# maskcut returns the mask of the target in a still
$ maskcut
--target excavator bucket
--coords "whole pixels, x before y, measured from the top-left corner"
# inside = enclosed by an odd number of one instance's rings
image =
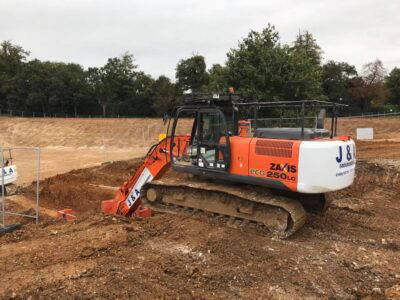
[[[110,199],[112,200],[106,200],[102,202],[101,208],[104,213],[109,214],[122,214],[124,213],[120,213],[119,208],[119,204],[118,206],[119,201],[115,201],[115,199]],[[130,210],[130,214],[132,214],[136,217],[143,218],[151,217],[152,213],[151,209],[147,208],[141,206],[141,201],[138,201],[138,203],[137,207]]]
[[[115,203],[113,199],[109,200],[102,201],[101,208],[104,213],[109,214],[116,214],[116,210],[113,208]]]
[[[125,204],[126,193],[123,192],[123,187],[116,192],[114,199],[107,200],[103,201],[101,206],[104,213],[111,214],[117,214],[121,215],[130,216],[138,209],[141,203],[140,199],[137,199],[133,205],[129,207]]]

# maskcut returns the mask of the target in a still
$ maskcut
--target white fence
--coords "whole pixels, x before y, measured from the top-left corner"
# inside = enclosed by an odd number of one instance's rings
[[[107,116],[93,114],[91,115],[61,113],[37,112],[32,112],[17,110],[0,109],[0,116],[17,117],[24,117],[47,118],[141,118],[136,116],[126,116],[118,114],[106,115]],[[379,117],[400,116],[400,111],[395,112],[368,112],[347,116],[338,116],[344,118],[360,118]]]
[[[17,117],[24,117],[47,118],[139,118],[136,116],[128,116],[117,114],[106,114],[108,115],[104,116],[101,114],[81,114],[65,113],[43,112],[36,112],[17,110],[0,109],[0,116]]]
[[[400,112],[382,112],[380,113],[365,113],[358,115],[346,116],[340,117],[343,118],[371,118],[388,117],[395,117],[400,116]]]

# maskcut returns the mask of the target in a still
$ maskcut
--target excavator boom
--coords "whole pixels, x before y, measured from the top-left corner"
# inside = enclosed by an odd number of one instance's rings
[[[162,140],[157,144],[153,145],[149,150],[142,164],[136,169],[134,174],[116,191],[114,199],[108,200],[102,202],[102,211],[106,213],[116,214],[126,216],[131,216],[139,207],[141,203],[140,197],[142,188],[145,184],[163,176],[170,166],[170,156],[167,151],[170,147],[171,138],[167,137]],[[186,141],[191,137],[183,136],[175,136],[174,141],[179,141],[186,144]]]

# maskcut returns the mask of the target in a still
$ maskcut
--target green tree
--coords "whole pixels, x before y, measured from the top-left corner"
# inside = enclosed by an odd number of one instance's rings
[[[58,82],[55,78],[54,67],[51,62],[41,62],[38,58],[27,63],[24,67],[23,73],[21,75],[21,81],[25,82],[25,86],[27,93],[27,105],[32,111],[36,111],[49,112],[50,104],[50,98],[54,103],[54,93],[58,86]]]
[[[115,112],[119,106],[131,91],[135,77],[137,76],[137,65],[135,65],[133,55],[126,53],[120,57],[109,58],[106,64],[100,68],[89,68],[88,71],[88,78],[87,78],[91,93],[97,100],[102,109],[103,116],[106,116],[108,110]]]
[[[350,103],[351,101],[350,85],[351,81],[357,74],[355,67],[345,62],[336,62],[331,60],[324,64],[322,68],[322,83],[324,94],[330,99],[328,100],[336,102],[342,99],[346,103]]]
[[[400,68],[395,67],[390,73],[388,77],[386,79],[386,86],[389,92],[389,97],[390,101],[394,104],[400,105]]]
[[[192,90],[192,92],[197,92],[201,91],[208,82],[208,75],[206,71],[206,65],[204,57],[200,55],[193,55],[191,58],[185,59],[180,60],[176,68],[177,87],[182,91]]]
[[[260,32],[252,31],[238,44],[237,48],[230,50],[227,54],[228,59],[227,64],[230,84],[237,90],[251,95],[256,98],[267,100],[282,99],[285,76],[290,71],[289,47],[283,46],[279,43],[279,35],[274,26],[270,24]]]
[[[125,111],[130,113],[132,115],[140,117],[146,117],[155,115],[151,101],[152,85],[153,87],[154,80],[151,76],[146,74],[143,72],[138,72],[134,78],[131,84],[131,89],[127,91],[126,97],[124,103],[129,104]]]
[[[228,71],[226,67],[222,66],[219,64],[215,64],[209,69],[208,73],[209,81],[206,89],[207,89],[208,92],[216,93],[220,93],[226,91],[229,86],[229,84]]]
[[[25,50],[20,46],[14,45],[9,41],[3,41],[0,45],[0,82],[4,83],[4,81],[12,80],[20,70],[27,57],[29,56],[29,52]]]
[[[86,74],[81,66],[76,64],[68,64],[56,62],[43,62],[36,59],[25,64],[21,71],[17,77],[17,81],[19,88],[23,93],[26,104],[25,108],[35,111],[41,111],[45,113],[51,112],[56,113],[78,113],[78,109],[87,98]]]
[[[304,50],[298,49],[295,50],[291,49],[289,58],[290,66],[288,74],[283,74],[286,78],[283,88],[285,92],[285,99],[294,100],[314,99],[327,100],[325,95],[323,94],[322,83],[322,71],[320,66],[314,64],[313,57],[310,57],[308,52]]]
[[[86,77],[90,95],[94,98],[101,107],[103,116],[106,116],[108,103],[111,103],[111,99],[112,95],[111,91],[107,87],[107,83],[105,74],[102,68],[90,67],[87,72],[87,77]]]
[[[59,107],[61,107],[61,112],[73,112],[76,117],[79,112],[78,110],[84,105],[88,105],[87,100],[87,95],[88,91],[86,83],[86,74],[84,70],[81,65],[72,63],[66,64],[62,63],[57,65],[57,70],[56,75],[59,82],[59,86],[56,92],[56,97],[57,101],[54,103]]]
[[[321,72],[319,66],[314,63],[314,56],[310,55],[307,49],[302,47],[302,44],[292,47],[286,45],[282,45],[279,41],[279,34],[273,25],[268,24],[268,26],[260,32],[252,31],[239,43],[237,48],[232,50],[227,54],[228,58],[227,64],[230,84],[238,90],[251,95],[256,98],[266,100],[296,100],[322,97],[321,78]]]
[[[152,89],[151,102],[156,115],[161,116],[170,109],[176,105],[176,90],[175,86],[168,77],[161,75],[153,84]]]
[[[29,53],[20,47],[5,41],[0,44],[0,108],[26,110],[35,112],[73,114],[77,115],[81,113],[92,114],[102,111],[103,115],[112,114],[132,114],[138,116],[147,116],[154,115],[154,109],[150,102],[151,93],[154,80],[148,75],[138,70],[132,54],[126,53],[119,57],[108,59],[105,65],[99,68],[90,68],[86,71],[78,64],[35,60],[25,62]]]
[[[0,45],[0,108],[13,109],[24,105],[23,100],[18,89],[18,75],[23,67],[26,60],[29,55],[29,52],[25,50],[20,46],[12,44],[10,41],[3,41]]]
[[[294,43],[293,50],[295,51],[299,51],[303,52],[304,51],[306,55],[316,67],[321,65],[322,56],[323,52],[320,47],[317,43],[316,40],[310,32],[306,30],[302,34],[300,31]]]
[[[322,83],[322,70],[320,65],[322,58],[322,51],[311,33],[307,31],[303,33],[299,33],[290,50],[291,68],[285,89],[287,90],[286,97],[289,99],[299,100],[304,99],[318,99],[325,100],[326,96],[323,94]]]

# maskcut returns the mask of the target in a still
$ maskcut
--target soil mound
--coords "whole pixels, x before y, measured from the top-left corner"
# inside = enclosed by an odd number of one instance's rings
[[[59,209],[70,208],[80,213],[91,211],[101,211],[101,201],[113,198],[115,189],[122,185],[123,182],[129,178],[130,174],[139,166],[143,158],[126,161],[120,161],[105,163],[100,166],[90,168],[73,170],[67,173],[48,178],[40,182],[40,189],[39,193],[41,206],[53,209]],[[29,197],[34,199],[35,195],[35,183],[26,188],[26,192]]]

